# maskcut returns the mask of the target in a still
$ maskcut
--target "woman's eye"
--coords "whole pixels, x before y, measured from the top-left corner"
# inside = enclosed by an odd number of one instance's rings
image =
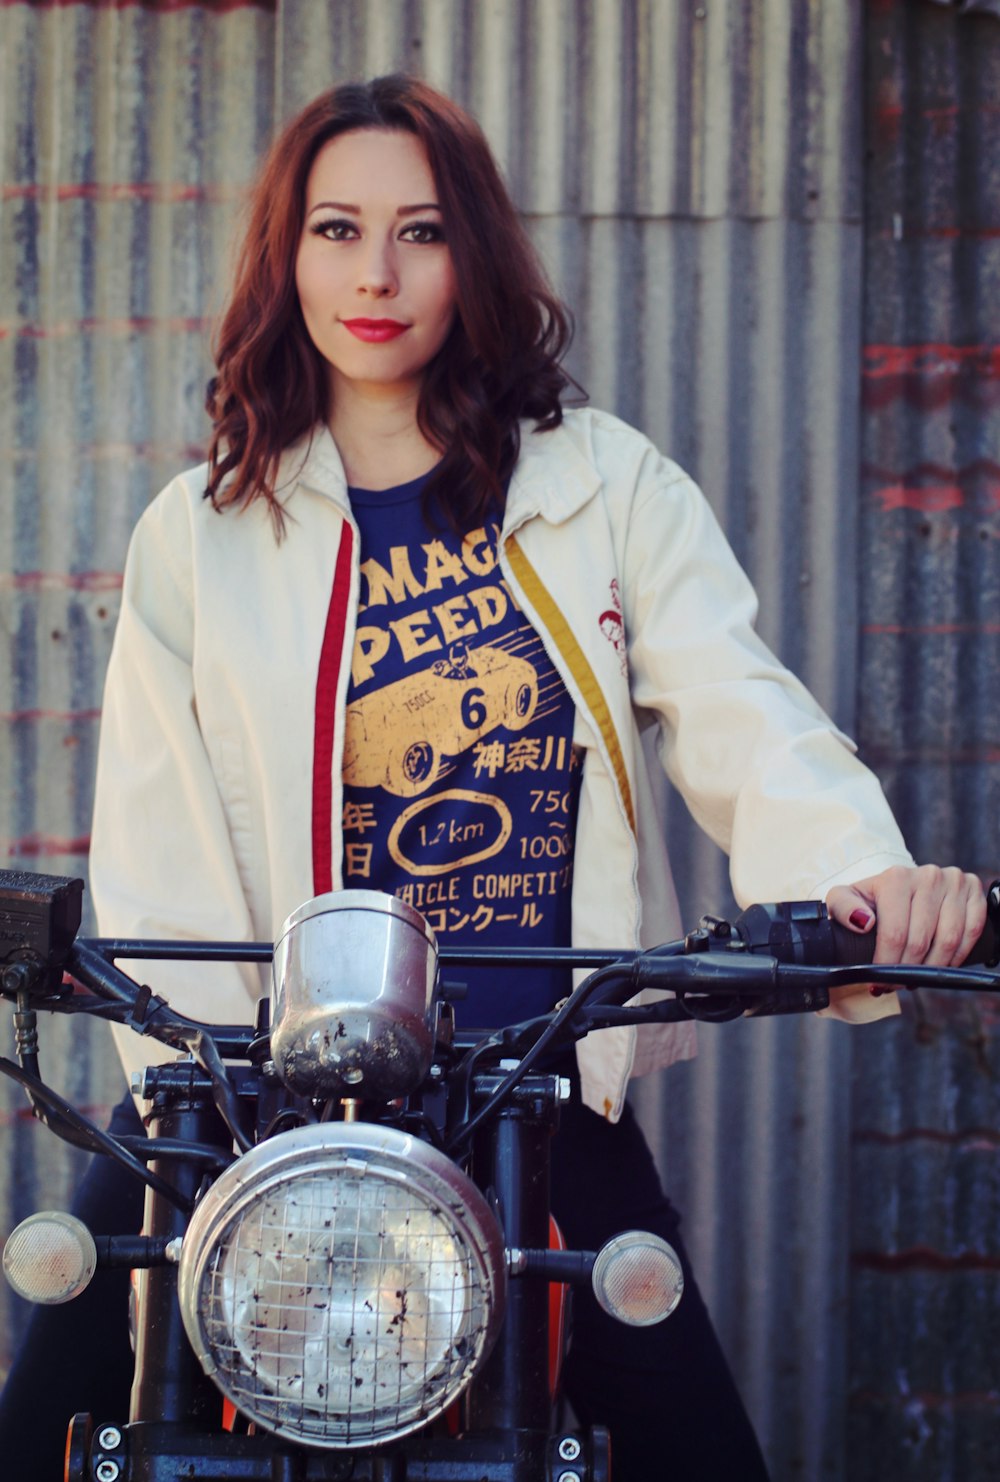
[[[402,239],[410,241],[420,245],[440,242],[444,241],[444,232],[440,223],[435,221],[415,221],[407,225],[400,234]]]
[[[311,226],[310,230],[314,235],[321,236],[332,241],[345,241],[357,236],[357,228],[354,222],[347,219],[328,219],[318,221]]]

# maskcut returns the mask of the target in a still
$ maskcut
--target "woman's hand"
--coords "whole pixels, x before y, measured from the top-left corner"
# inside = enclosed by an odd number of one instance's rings
[[[927,865],[918,867],[897,866],[848,886],[835,886],[825,899],[830,914],[840,923],[861,934],[876,928],[875,964],[905,963],[947,967],[960,965],[981,933],[986,920],[986,896],[979,877],[956,869]]]

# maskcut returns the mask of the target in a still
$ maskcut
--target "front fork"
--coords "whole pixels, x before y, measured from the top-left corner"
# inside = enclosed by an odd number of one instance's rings
[[[188,1341],[179,1310],[176,1262],[133,1271],[135,1311],[135,1363],[128,1428],[117,1420],[93,1425],[90,1416],[80,1414],[71,1421],[67,1443],[66,1482],[123,1482],[132,1475],[129,1466],[130,1438],[139,1440],[142,1427],[161,1423],[190,1430],[218,1429],[222,1405],[220,1393],[203,1372]],[[157,1097],[147,1127],[149,1137],[176,1139],[189,1144],[216,1145],[225,1151],[231,1140],[209,1097],[195,1092],[187,1097]],[[168,1241],[183,1237],[189,1217],[154,1189],[146,1189],[143,1234]],[[203,1175],[198,1165],[179,1158],[151,1159],[149,1168],[186,1198],[193,1201]]]
[[[470,1434],[500,1435],[516,1438],[513,1478],[577,1478],[581,1482],[606,1482],[611,1472],[607,1432],[553,1434],[552,1419],[555,1399],[549,1383],[549,1283],[544,1278],[527,1276],[509,1280],[503,1327],[491,1356],[471,1387],[465,1410]],[[524,1079],[490,1129],[481,1133],[473,1148],[472,1174],[493,1202],[508,1250],[546,1250],[550,1237],[551,1197],[550,1188],[551,1139],[558,1123],[558,1105],[568,1087],[563,1077],[538,1075]],[[474,1105],[492,1094],[501,1077],[487,1074],[475,1077]]]
[[[549,1241],[550,1193],[550,1144],[557,1120],[558,1077],[536,1075],[522,1084],[488,1130],[481,1133],[474,1147],[472,1169],[474,1179],[492,1201],[501,1224],[507,1249],[545,1249]],[[503,1328],[487,1364],[473,1385],[467,1407],[470,1430],[516,1431],[549,1433],[551,1407],[548,1378],[548,1283],[541,1279],[528,1277],[509,1281]],[[495,1076],[477,1076],[475,1101],[491,1093]]]
[[[202,1370],[186,1337],[178,1301],[176,1263],[152,1267],[136,1273],[135,1373],[131,1397],[130,1424],[159,1421],[202,1426],[216,1423],[221,1411],[221,1395]],[[150,1138],[165,1137],[193,1144],[215,1143],[225,1145],[228,1137],[213,1107],[200,1099],[155,1108],[147,1129]],[[146,1190],[144,1234],[169,1240],[183,1237],[189,1217],[150,1188]],[[169,1181],[182,1194],[193,1201],[203,1175],[198,1166],[176,1159],[152,1160],[150,1169]]]

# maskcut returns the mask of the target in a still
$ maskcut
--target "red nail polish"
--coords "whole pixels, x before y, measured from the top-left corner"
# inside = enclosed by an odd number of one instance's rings
[[[851,913],[849,919],[850,923],[855,927],[862,930],[868,926],[872,918],[870,913],[862,909],[858,908]]]

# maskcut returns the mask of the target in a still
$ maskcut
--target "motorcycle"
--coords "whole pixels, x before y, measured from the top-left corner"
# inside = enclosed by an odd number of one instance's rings
[[[598,1251],[567,1251],[549,1212],[549,1144],[570,1087],[559,1060],[579,1037],[613,1025],[808,1012],[827,1006],[831,989],[857,983],[996,991],[1000,882],[989,889],[990,926],[978,947],[983,968],[872,967],[872,939],[839,928],[816,901],[751,906],[732,923],[708,916],[682,940],[648,951],[440,948],[422,916],[399,900],[370,891],[343,891],[310,900],[287,919],[275,943],[182,943],[80,938],[82,881],[0,870],[0,995],[12,1002],[17,1062],[0,1058],[0,1070],[23,1085],[35,1114],[60,1137],[115,1159],[147,1185],[143,1234],[96,1237],[73,1215],[34,1214],[9,1236],[2,1259],[8,1280],[28,1300],[57,1303],[79,1295],[101,1264],[133,1271],[135,1374],[129,1418],[76,1415],[69,1421],[65,1482],[222,1482],[604,1482],[612,1475],[607,1432],[564,1424],[555,1398],[568,1291],[585,1282],[612,1317],[639,1325],[665,1321],[684,1297],[680,1260],[666,1241],[639,1229],[616,1236]],[[182,1058],[146,1067],[131,1088],[144,1101],[146,1136],[111,1138],[43,1082],[38,1065],[38,1011],[107,1017],[171,1046]],[[253,1026],[207,1026],[180,1015],[116,963],[162,959],[272,961],[272,992]],[[443,974],[474,964],[586,968],[590,974],[552,1013],[479,1036],[456,1031],[454,1007],[462,989]]]

